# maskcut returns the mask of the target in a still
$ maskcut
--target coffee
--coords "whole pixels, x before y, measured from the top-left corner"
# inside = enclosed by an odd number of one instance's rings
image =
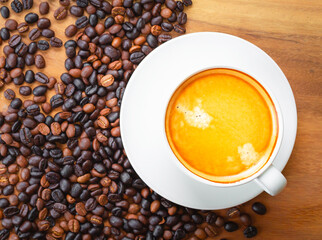
[[[235,182],[251,176],[263,167],[270,157],[274,149],[277,140],[278,132],[277,113],[273,102],[266,90],[253,78],[242,72],[230,69],[211,69],[199,73],[191,77],[178,87],[168,105],[165,121],[166,135],[171,148],[178,159],[185,167],[193,173],[203,178],[214,182],[225,183]]]

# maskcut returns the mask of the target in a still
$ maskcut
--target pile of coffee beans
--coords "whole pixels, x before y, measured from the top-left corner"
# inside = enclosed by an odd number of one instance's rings
[[[45,1],[40,3],[38,13],[30,12],[25,14],[25,22],[19,23],[14,19],[7,6],[1,7],[1,15],[6,26],[0,30],[0,44],[6,44],[3,49],[4,56],[0,56],[0,86],[6,99],[11,101],[7,111],[0,114],[0,240],[9,239],[85,240],[96,239],[200,239],[213,238],[223,231],[232,232],[242,228],[245,237],[250,238],[257,234],[257,229],[252,224],[250,215],[241,211],[242,207],[230,208],[225,215],[210,211],[200,211],[179,206],[160,196],[146,186],[133,169],[124,151],[119,126],[119,112],[125,87],[137,66],[155,47],[173,38],[172,30],[177,34],[184,34],[187,15],[183,10],[192,4],[192,0],[115,0],[111,1],[95,0],[59,0],[61,7],[50,11],[50,5]],[[66,54],[65,69],[59,79],[46,75],[46,62],[41,52],[64,46]],[[53,14],[55,21],[60,21],[71,15],[75,17],[75,22],[65,29],[66,38],[74,38],[63,43],[50,28],[52,22],[42,15]],[[15,14],[33,7],[33,0],[13,0],[10,5]],[[267,213],[265,206],[257,202],[251,208],[260,215]],[[27,100],[16,97],[16,90],[23,96],[33,96],[32,100]],[[20,34],[26,33],[31,42],[27,44]],[[55,91],[55,95],[47,100],[47,91]],[[11,89],[4,86],[13,82],[17,89]],[[32,64],[36,66],[39,72],[28,69]],[[37,86],[33,88],[27,85],[36,82]],[[30,24],[38,25],[30,30]],[[19,32],[11,35],[15,31]]]

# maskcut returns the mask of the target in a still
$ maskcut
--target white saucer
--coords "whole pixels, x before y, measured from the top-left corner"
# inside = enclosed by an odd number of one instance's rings
[[[158,47],[143,60],[133,74],[128,84],[123,98],[121,110],[121,130],[124,147],[132,166],[145,183],[160,195],[175,203],[197,209],[222,209],[241,204],[260,194],[263,190],[253,181],[242,185],[231,187],[217,187],[201,183],[185,174],[177,167],[173,153],[169,152],[166,139],[164,135],[164,114],[171,95],[181,82],[191,75],[205,69],[220,67],[236,69],[247,73],[266,86],[271,90],[278,101],[282,112],[284,123],[284,133],[280,149],[273,163],[276,168],[282,171],[290,157],[295,141],[297,125],[297,115],[295,101],[290,85],[278,65],[264,52],[254,45],[240,38],[228,34],[204,32],[185,35],[174,39]]]

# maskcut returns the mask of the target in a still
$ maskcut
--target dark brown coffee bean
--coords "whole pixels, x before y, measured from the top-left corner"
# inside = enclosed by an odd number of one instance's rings
[[[53,48],[54,47],[58,48],[62,46],[63,44],[62,40],[56,37],[52,37],[50,40],[50,44]]]
[[[33,29],[29,32],[29,38],[32,42],[33,41],[37,39],[41,36],[41,31],[39,29],[35,28]]]
[[[54,18],[57,20],[62,20],[66,18],[68,13],[66,7],[59,7],[59,8],[55,10],[54,14]]]
[[[83,17],[78,18],[75,23],[75,24],[78,29],[83,28],[87,26],[89,22],[89,19],[85,16],[81,16]]]
[[[255,202],[252,206],[252,210],[256,213],[260,215],[262,215],[266,214],[267,210],[265,206],[264,204],[263,206],[263,204],[259,202]]]
[[[25,18],[25,22],[29,23],[27,24],[32,24],[38,21],[39,17],[38,14],[34,13],[29,13],[27,14],[26,14]]]
[[[15,93],[12,89],[8,89],[4,91],[4,97],[9,100],[13,100],[15,97]]]
[[[185,6],[189,6],[192,5],[192,0],[182,0],[182,1]]]
[[[41,35],[42,33],[42,37],[43,36],[50,39],[51,38],[55,36],[55,32],[53,30],[49,29],[43,29]]]
[[[139,64],[145,57],[144,53],[142,52],[135,52],[131,54],[130,57],[130,61],[135,64]]]
[[[17,29],[18,24],[16,20],[12,19],[8,19],[7,21],[6,19],[5,26],[5,27],[11,31],[13,31]]]
[[[23,11],[23,7],[22,3],[18,0],[15,0],[11,2],[11,7],[14,12],[19,13]]]
[[[187,14],[183,12],[180,12],[177,17],[177,21],[179,25],[183,25],[186,24],[187,20]]]
[[[48,2],[41,2],[39,5],[39,12],[41,15],[45,15],[49,13],[49,9],[50,9]]]
[[[22,0],[23,6],[23,8],[29,10],[27,9],[31,9],[33,6],[33,0]]]
[[[175,24],[174,27],[174,31],[180,34],[183,34],[187,31],[186,30],[184,27],[177,24]]]
[[[71,25],[69,25],[65,30],[65,35],[68,37],[73,37],[77,32],[77,27],[73,24]]]
[[[224,228],[227,232],[231,232],[235,231],[239,228],[237,224],[235,222],[229,221],[224,224]]]
[[[17,29],[19,33],[23,33],[28,31],[29,29],[29,25],[27,23],[23,22],[19,24],[18,23]]]
[[[35,64],[38,69],[41,69],[45,67],[46,66],[46,62],[43,56],[38,54],[36,55],[35,56]]]
[[[45,51],[49,49],[49,45],[48,41],[44,40],[39,40],[37,43],[37,48],[40,50]]]
[[[160,34],[158,37],[158,39],[159,43],[163,43],[168,41],[172,39],[172,36],[168,34]]]
[[[72,15],[76,17],[80,17],[83,16],[84,10],[84,9],[78,6],[73,6],[75,5],[71,6],[69,10]]]
[[[246,238],[252,238],[256,236],[257,234],[257,228],[254,226],[248,226],[244,231],[243,233]]]
[[[240,210],[236,207],[234,207],[227,210],[227,216],[230,218],[234,218],[240,216]]]
[[[10,16],[10,9],[9,11],[8,7],[4,6],[3,5],[0,9],[1,16],[5,19],[9,18]]]
[[[38,28],[41,29],[46,29],[50,27],[51,26],[51,22],[50,19],[46,18],[40,18],[37,23]]]
[[[9,46],[13,48],[17,46],[21,41],[21,39],[20,35],[14,34],[16,35],[11,36],[11,38],[9,40]]]

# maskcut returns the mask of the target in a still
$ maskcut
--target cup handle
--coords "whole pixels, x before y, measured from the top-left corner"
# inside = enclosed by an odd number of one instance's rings
[[[276,195],[283,190],[287,183],[287,181],[283,174],[272,165],[269,168],[257,178],[255,180],[256,183],[265,191],[272,196]]]

